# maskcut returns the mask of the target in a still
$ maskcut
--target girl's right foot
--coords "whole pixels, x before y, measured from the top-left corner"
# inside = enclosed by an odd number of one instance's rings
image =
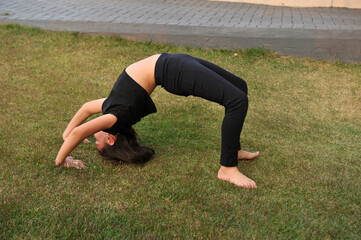
[[[240,187],[247,188],[257,188],[257,186],[255,182],[241,173],[238,169],[237,167],[227,167],[221,166],[218,172],[218,179],[226,181],[236,185]]]

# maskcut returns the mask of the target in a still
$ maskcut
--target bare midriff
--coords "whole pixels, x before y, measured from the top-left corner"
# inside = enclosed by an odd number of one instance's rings
[[[127,74],[135,81],[147,91],[149,95],[152,93],[156,86],[154,74],[155,69],[155,65],[160,55],[161,54],[157,54],[149,57],[140,61],[134,63],[127,67],[126,70]]]

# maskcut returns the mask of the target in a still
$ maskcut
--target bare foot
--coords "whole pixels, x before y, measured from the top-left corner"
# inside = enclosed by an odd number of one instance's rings
[[[227,167],[221,166],[218,172],[218,179],[230,182],[231,183],[244,188],[257,188],[257,186],[255,182],[244,175],[239,171],[237,167]]]
[[[238,153],[238,157],[239,161],[241,159],[251,160],[259,156],[260,154],[259,152],[251,153],[253,152],[248,152],[243,150],[239,150]]]

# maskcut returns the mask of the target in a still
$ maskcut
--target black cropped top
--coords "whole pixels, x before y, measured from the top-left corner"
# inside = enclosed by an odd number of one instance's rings
[[[114,135],[118,133],[123,129],[132,125],[140,121],[144,117],[148,115],[157,111],[155,105],[146,90],[131,78],[124,70],[120,75],[113,87],[108,98],[104,102],[102,106],[102,114],[113,114],[117,119],[116,123],[110,128],[104,130],[104,131]]]

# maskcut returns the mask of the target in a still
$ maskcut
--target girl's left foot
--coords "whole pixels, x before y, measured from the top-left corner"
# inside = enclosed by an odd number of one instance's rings
[[[243,150],[239,150],[238,153],[238,160],[242,159],[251,160],[259,156],[260,154],[259,152],[251,153],[253,152],[248,152]]]

